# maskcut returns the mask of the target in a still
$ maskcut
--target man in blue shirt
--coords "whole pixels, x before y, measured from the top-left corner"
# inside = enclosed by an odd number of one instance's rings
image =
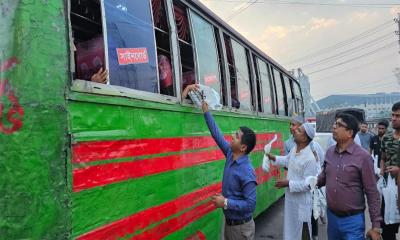
[[[225,227],[224,231],[225,239],[247,239],[254,239],[255,233],[255,225],[252,217],[256,204],[256,185],[257,185],[255,172],[248,155],[253,149],[256,143],[256,135],[252,130],[246,127],[240,127],[238,131],[234,134],[231,143],[227,142],[224,138],[220,130],[214,121],[212,116],[208,109],[208,105],[203,101],[202,107],[207,125],[215,141],[226,157],[222,185],[222,194],[217,194],[211,198],[217,208],[222,208],[225,216]]]
[[[363,148],[370,153],[370,144],[373,138],[373,136],[372,134],[368,132],[368,126],[366,122],[364,121],[360,123],[360,131],[356,134],[359,136],[362,148]]]

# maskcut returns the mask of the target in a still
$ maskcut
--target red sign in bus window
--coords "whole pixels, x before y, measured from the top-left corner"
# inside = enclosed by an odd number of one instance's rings
[[[117,52],[119,65],[139,64],[142,63],[148,63],[149,61],[147,50],[146,48],[116,48]]]

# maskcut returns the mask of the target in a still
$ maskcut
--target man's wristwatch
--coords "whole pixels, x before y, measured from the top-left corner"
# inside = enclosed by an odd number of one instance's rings
[[[382,228],[375,228],[371,229],[379,233],[380,234],[382,234]]]
[[[228,200],[226,197],[224,200],[224,208],[223,206],[224,210],[226,210],[228,209]]]

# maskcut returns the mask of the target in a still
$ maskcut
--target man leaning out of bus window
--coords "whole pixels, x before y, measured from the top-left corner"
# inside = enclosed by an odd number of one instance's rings
[[[238,130],[232,137],[232,141],[230,143],[224,139],[224,137],[214,120],[208,109],[208,104],[203,100],[202,107],[205,120],[213,138],[226,157],[226,160],[223,174],[222,189],[222,194],[217,194],[212,197],[212,201],[217,208],[222,208],[225,216],[225,222],[224,235],[227,240],[236,239],[254,239],[255,233],[255,225],[252,217],[256,204],[256,185],[257,185],[255,172],[248,155],[253,149],[256,143],[256,136],[253,130],[247,127],[242,126]],[[191,91],[198,91],[198,85],[189,85],[184,91],[184,93]]]

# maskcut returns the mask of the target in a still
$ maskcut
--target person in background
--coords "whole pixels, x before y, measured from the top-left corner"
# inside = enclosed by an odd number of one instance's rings
[[[391,120],[392,124],[393,132],[389,132],[384,135],[382,139],[381,146],[381,160],[380,164],[381,168],[381,175],[386,179],[388,178],[389,174],[397,179],[398,192],[400,193],[400,154],[400,102],[398,102],[393,105],[392,110],[392,115]],[[383,221],[382,226],[383,233],[382,234],[384,240],[392,240],[396,239],[396,234],[399,228],[399,224],[390,224],[386,225]],[[382,198],[382,211],[384,214],[385,203],[384,198]],[[400,202],[398,200],[398,205]]]
[[[373,136],[372,134],[368,132],[368,124],[364,121],[360,123],[360,131],[356,134],[359,136],[362,148],[363,148],[370,153],[370,147]]]
[[[382,219],[380,211],[380,196],[377,187],[372,158],[361,146],[355,144],[354,139],[358,131],[358,121],[354,116],[347,114],[339,114],[333,126],[333,136],[337,144],[331,147],[327,150],[324,164],[322,171],[318,177],[317,187],[326,186],[328,226],[328,240],[365,240],[365,195],[368,201],[368,206],[372,227],[366,234],[374,240],[380,240],[382,231],[380,225]]]
[[[385,120],[378,122],[377,127],[377,135],[374,136],[370,144],[370,154],[371,154],[378,157],[377,167],[379,168],[380,167],[381,155],[381,145],[383,137],[385,134],[389,125],[387,121]]]
[[[170,61],[170,60],[167,56],[163,55],[159,54],[161,55],[158,55],[159,77],[160,85],[160,93],[165,95],[174,96],[173,81],[172,67]]]

